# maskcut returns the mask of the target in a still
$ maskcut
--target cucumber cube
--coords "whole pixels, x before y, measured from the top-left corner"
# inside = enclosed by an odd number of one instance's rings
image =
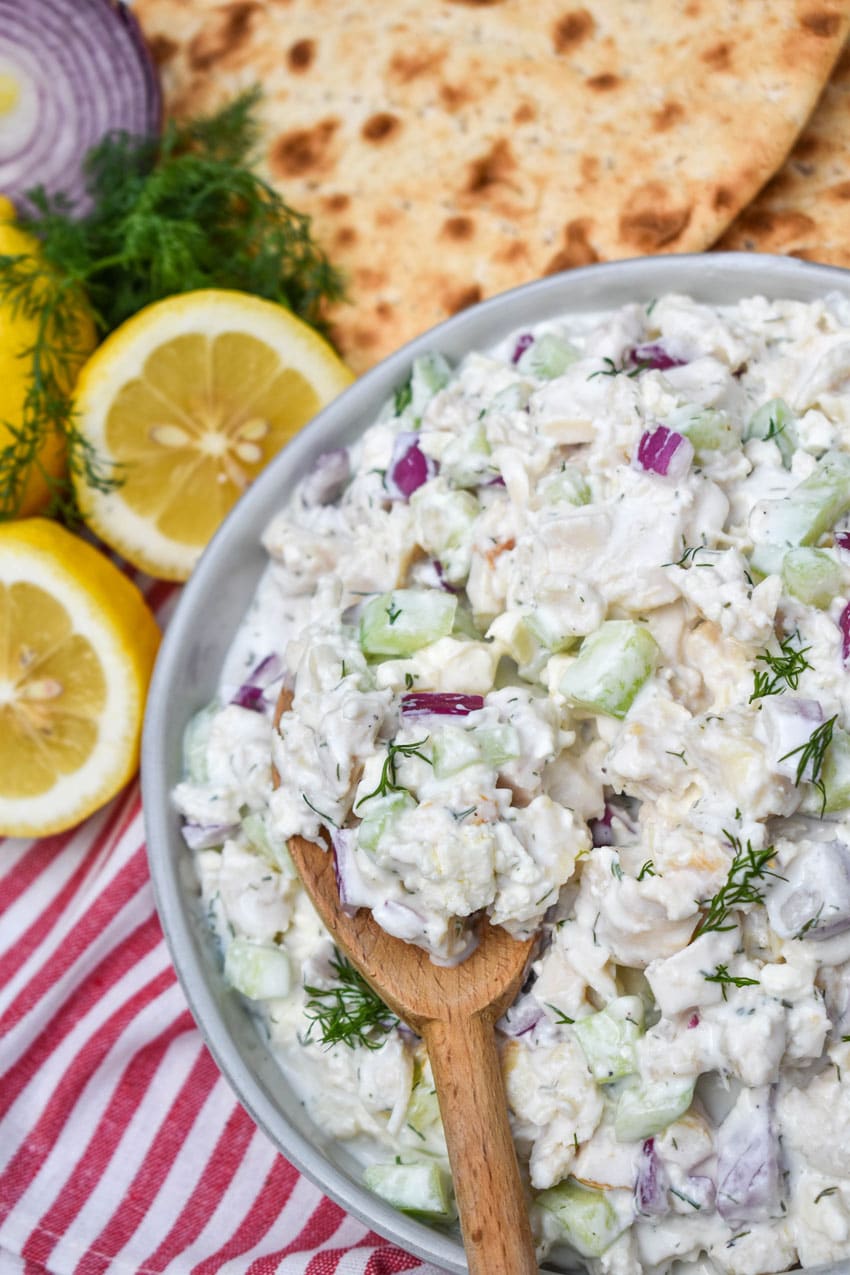
[[[626,1228],[628,1223],[622,1220],[604,1191],[584,1186],[572,1177],[539,1194],[536,1198],[536,1204],[555,1218],[567,1243],[580,1255],[586,1257],[600,1257]]]
[[[822,785],[825,798],[823,806],[824,812],[837,812],[850,808],[850,736],[844,730],[836,729],[826,753],[819,778]]]
[[[482,764],[496,768],[519,758],[521,750],[518,733],[514,727],[505,724],[467,730],[447,726],[433,737],[433,762],[435,778],[442,779],[457,773],[470,765]]]
[[[416,806],[414,799],[407,792],[391,793],[385,797],[375,797],[364,803],[358,812],[363,814],[363,820],[357,831],[357,840],[358,846],[371,852],[375,851],[380,840],[386,831],[398,818],[401,813]]]
[[[777,444],[785,469],[790,468],[791,461],[797,442],[794,427],[794,416],[786,401],[778,397],[765,403],[754,413],[745,430],[745,439],[773,440]]]
[[[551,333],[546,333],[535,340],[524,352],[518,362],[518,370],[540,379],[553,379],[563,374],[578,357],[578,351],[566,341]]]
[[[455,1216],[450,1177],[437,1162],[418,1161],[406,1164],[376,1164],[368,1166],[364,1174],[364,1180],[367,1187],[400,1211],[430,1221],[451,1221]]]
[[[360,620],[359,641],[362,650],[367,656],[384,655],[408,655],[452,632],[457,605],[457,598],[449,593],[427,589],[398,589],[372,599],[365,607]]]
[[[631,621],[605,621],[599,629],[584,640],[575,662],[568,667],[561,680],[560,692],[576,706],[622,719],[626,714],[638,692],[653,673],[658,655],[658,648],[648,628]]]
[[[813,473],[786,496],[779,499],[763,501],[755,507],[750,518],[750,530],[758,552],[753,555],[753,563],[758,571],[775,561],[777,551],[812,545],[850,510],[850,454],[834,451],[824,455]]]
[[[225,955],[224,972],[226,981],[240,993],[252,1000],[266,1000],[288,995],[291,982],[290,964],[286,952],[271,944],[257,943],[241,938],[234,938],[227,947]]]
[[[788,551],[783,558],[781,574],[784,586],[790,594],[807,604],[825,610],[841,590],[843,579],[843,572],[835,559],[828,551],[815,548],[801,547]]]
[[[740,439],[729,418],[725,413],[710,409],[685,413],[674,413],[668,424],[691,441],[697,459],[703,459],[707,453],[716,452],[728,453],[740,447]]]
[[[643,1004],[639,997],[627,996],[614,999],[603,1011],[575,1021],[574,1030],[587,1060],[592,1075],[597,1084],[609,1084],[636,1071],[635,1043],[643,1034]]]
[[[576,506],[583,506],[591,502],[591,491],[583,474],[574,466],[565,465],[562,469],[548,478],[542,486],[541,495],[546,504],[565,502]]]
[[[642,1140],[664,1130],[687,1111],[693,1100],[694,1080],[672,1079],[658,1082],[638,1082],[628,1085],[619,1095],[615,1116],[615,1136],[618,1141],[627,1142]]]

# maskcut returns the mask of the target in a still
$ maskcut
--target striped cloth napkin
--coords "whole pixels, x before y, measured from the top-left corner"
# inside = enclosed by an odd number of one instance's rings
[[[138,784],[132,786],[77,829],[36,841],[0,840],[0,1274],[102,1275],[106,1271],[176,1275],[389,1275],[406,1271],[436,1275],[438,1270],[388,1243],[329,1200],[282,1157],[240,1106],[203,1043],[178,985],[154,906],[148,872]],[[147,594],[163,620],[174,590],[155,585]]]

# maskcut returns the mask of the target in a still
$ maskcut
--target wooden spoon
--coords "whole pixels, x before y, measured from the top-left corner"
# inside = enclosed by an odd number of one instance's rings
[[[462,963],[450,968],[434,965],[424,950],[387,934],[364,908],[351,917],[340,906],[332,853],[298,836],[289,840],[289,849],[308,895],[336,944],[388,1006],[424,1040],[429,1055],[445,1133],[458,1210],[470,1275],[536,1275],[538,1269],[526,1204],[508,1118],[506,1093],[495,1041],[494,1023],[514,1000],[523,983],[535,940],[516,941],[502,928],[483,925],[478,948]],[[274,720],[276,729],[292,701],[292,692],[284,687],[278,699]]]

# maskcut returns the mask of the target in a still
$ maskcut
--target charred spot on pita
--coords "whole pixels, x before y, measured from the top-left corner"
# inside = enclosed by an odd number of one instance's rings
[[[721,41],[702,53],[701,59],[713,69],[719,71],[724,71],[730,68],[732,60],[732,48],[727,42]]]
[[[563,247],[550,259],[545,268],[545,273],[550,274],[593,263],[600,259],[589,238],[591,223],[588,218],[579,218],[569,221],[564,228]]]
[[[568,12],[556,21],[552,29],[552,43],[556,53],[563,53],[577,46],[593,32],[596,24],[592,15],[587,9],[579,9]]]
[[[365,140],[375,143],[382,142],[398,131],[402,125],[398,117],[388,112],[379,112],[369,117],[364,123],[361,129],[361,134]]]
[[[676,241],[688,226],[692,213],[691,206],[671,208],[665,204],[667,193],[662,183],[650,182],[633,193],[626,201],[629,211],[621,215],[619,221],[620,238],[644,252],[652,252]]]
[[[187,57],[192,69],[203,71],[232,55],[251,36],[254,17],[263,11],[263,6],[254,0],[239,0],[239,2],[226,5],[216,10],[214,23],[202,28],[189,44]]]
[[[662,132],[672,127],[684,117],[685,109],[680,102],[669,100],[651,115],[654,131]]]
[[[588,78],[587,85],[592,89],[598,91],[609,91],[616,88],[620,83],[620,78],[614,74],[609,72],[604,73]]]
[[[804,30],[819,38],[831,38],[837,33],[841,24],[841,19],[838,13],[824,11],[811,11],[802,17],[801,24]]]
[[[453,314],[477,304],[482,298],[483,292],[480,284],[473,284],[450,295],[446,303],[446,309]]]
[[[447,238],[459,241],[468,240],[474,235],[475,225],[473,218],[462,216],[454,216],[447,219],[443,224],[441,233]]]
[[[505,182],[516,166],[509,144],[505,139],[499,139],[486,154],[473,161],[469,166],[469,175],[466,189],[467,193],[474,195],[484,194],[493,186]]]
[[[328,147],[339,122],[331,118],[320,122],[308,129],[297,129],[278,137],[271,149],[270,162],[273,171],[280,176],[292,176],[301,175],[321,169],[326,160]]]
[[[315,59],[316,49],[316,41],[307,37],[297,41],[291,45],[287,52],[287,63],[290,70],[295,73],[302,73],[310,67]]]

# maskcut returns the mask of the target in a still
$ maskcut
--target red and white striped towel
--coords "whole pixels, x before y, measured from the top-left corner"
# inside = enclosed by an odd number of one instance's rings
[[[147,865],[138,785],[134,785],[75,830],[32,842],[0,839],[0,1274],[100,1275],[104,1272],[165,1272],[177,1275],[382,1275],[406,1271],[438,1275],[435,1269],[389,1244],[327,1199],[280,1155],[240,1106],[202,1042],[177,983],[154,907]],[[167,610],[167,592],[155,585],[148,598]]]

